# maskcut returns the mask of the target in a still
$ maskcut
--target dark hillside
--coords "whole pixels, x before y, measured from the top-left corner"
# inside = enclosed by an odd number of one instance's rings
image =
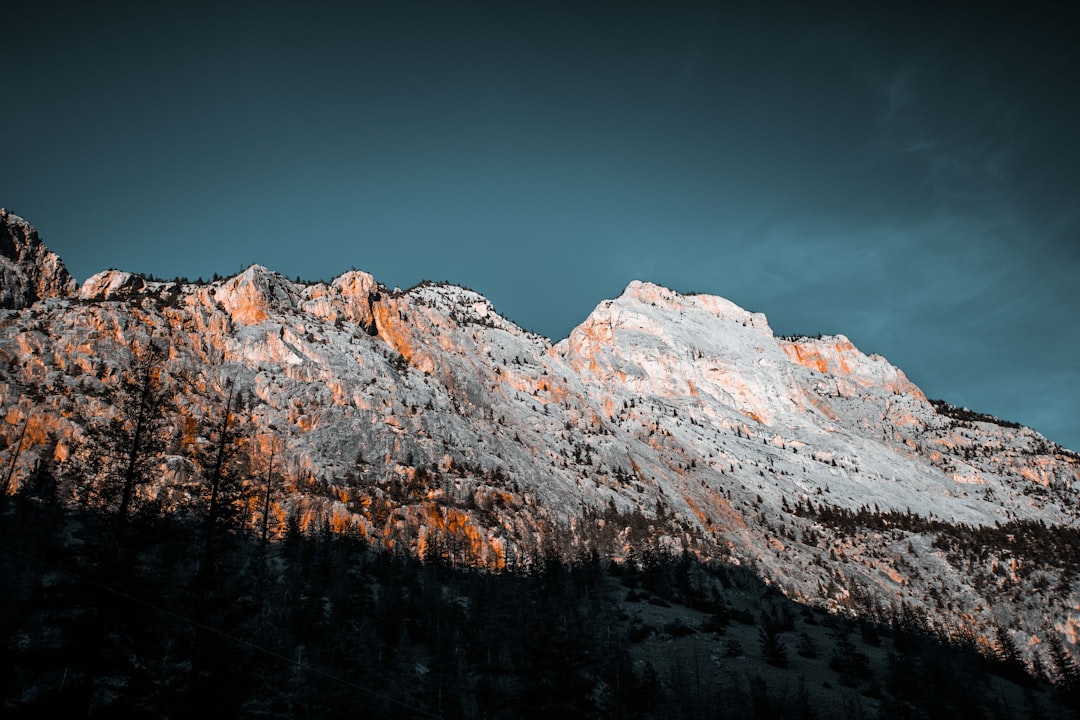
[[[1051,646],[1036,669],[1027,668],[1004,632],[993,649],[929,635],[925,618],[907,608],[869,618],[842,618],[791,602],[743,568],[645,552],[621,565],[591,557],[563,558],[555,549],[516,572],[491,573],[453,566],[436,552],[422,560],[371,546],[361,539],[324,530],[303,534],[294,527],[282,542],[263,544],[253,537],[219,529],[210,545],[198,517],[140,515],[119,530],[113,519],[59,505],[48,473],[42,472],[17,495],[7,499],[1,527],[3,592],[0,699],[5,717],[201,717],[437,717],[450,718],[585,717],[636,718],[915,717],[922,718],[1071,717],[1078,669]]]

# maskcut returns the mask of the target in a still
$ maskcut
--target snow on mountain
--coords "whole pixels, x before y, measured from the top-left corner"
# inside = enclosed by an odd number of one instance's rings
[[[52,462],[70,497],[98,503],[100,438],[109,419],[119,420],[124,375],[152,342],[163,349],[155,377],[170,398],[157,480],[140,488],[141,498],[168,511],[197,512],[204,500],[205,448],[212,444],[229,386],[240,394],[233,421],[240,434],[232,450],[249,491],[244,522],[261,525],[260,478],[275,477],[271,528],[281,534],[288,519],[358,533],[422,555],[437,552],[457,562],[490,567],[521,565],[549,551],[571,554],[593,550],[620,558],[652,551],[681,552],[750,565],[793,598],[851,612],[907,604],[928,610],[944,628],[982,633],[1007,625],[1035,644],[1049,631],[1075,644],[1080,612],[1067,561],[1035,561],[1006,546],[972,550],[972,528],[1078,528],[1079,457],[1029,430],[935,406],[896,368],[879,356],[865,355],[844,337],[775,338],[765,318],[712,295],[687,295],[636,280],[617,298],[602,302],[568,338],[554,345],[501,317],[482,295],[453,285],[426,283],[405,291],[386,289],[365,272],[351,271],[328,283],[295,283],[256,264],[233,278],[206,284],[159,282],[117,271],[100,272],[76,290],[57,259],[36,245],[30,256],[5,250],[4,297],[35,299],[3,312],[0,333],[0,400],[9,455],[21,428],[27,428],[11,492],[39,459]],[[35,232],[4,214],[5,226],[37,241]],[[28,296],[23,277],[47,279]]]

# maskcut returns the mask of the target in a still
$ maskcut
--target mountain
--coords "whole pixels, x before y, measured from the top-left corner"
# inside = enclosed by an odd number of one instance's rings
[[[709,295],[686,295],[636,280],[619,297],[603,302],[561,343],[531,334],[499,315],[483,295],[442,282],[389,290],[365,272],[350,271],[329,282],[294,282],[259,265],[215,282],[163,281],[110,269],[76,285],[24,220],[0,211],[5,309],[0,311],[0,405],[9,471],[3,488],[12,494],[45,466],[58,480],[65,501],[127,514],[202,514],[278,538],[293,530],[326,527],[414,555],[477,568],[522,568],[551,557],[602,556],[639,564],[647,557],[684,554],[744,566],[790,599],[841,614],[881,615],[913,608],[926,614],[937,632],[995,648],[1003,631],[1028,660],[1046,664],[1045,643],[1060,641],[1075,658],[1080,626],[1080,504],[1080,456],[1012,423],[929,399],[884,357],[863,354],[845,336],[776,338],[765,317]]]
[[[58,256],[47,250],[34,228],[21,218],[0,207],[0,308],[13,309],[25,308],[39,300],[70,295],[76,288],[75,282]]]

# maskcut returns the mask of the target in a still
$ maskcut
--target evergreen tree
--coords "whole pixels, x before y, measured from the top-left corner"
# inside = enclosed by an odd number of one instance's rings
[[[228,391],[218,426],[214,443],[204,455],[202,464],[205,472],[206,513],[203,522],[204,557],[208,564],[213,560],[218,533],[235,525],[242,510],[245,498],[244,480],[248,473],[247,456],[238,451],[241,438],[240,396],[230,379],[226,384]]]
[[[1022,655],[1015,642],[1004,627],[997,626],[995,630],[995,640],[994,657],[998,665],[998,673],[1004,677],[1022,684],[1030,683],[1031,679]]]
[[[770,665],[780,668],[787,668],[788,664],[787,648],[780,636],[780,632],[776,623],[770,621],[763,614],[759,628],[759,640],[762,658]]]
[[[1066,650],[1059,636],[1051,629],[1048,633],[1047,643],[1055,677],[1055,683],[1060,697],[1064,703],[1075,708],[1080,708],[1080,669],[1074,659]]]
[[[139,486],[150,481],[159,461],[159,457],[165,446],[166,418],[172,403],[166,389],[160,349],[151,339],[143,348],[134,348],[129,366],[121,373],[120,383],[113,404],[119,411],[109,422],[102,435],[107,452],[105,475],[100,481],[98,494],[106,504],[115,507],[114,519],[117,529],[125,528],[137,499],[136,492]]]

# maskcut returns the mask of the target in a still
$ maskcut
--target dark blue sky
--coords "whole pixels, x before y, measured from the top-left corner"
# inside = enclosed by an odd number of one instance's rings
[[[930,395],[1031,425],[1058,442],[1080,450],[1080,335],[1075,326],[1080,303],[1080,59],[1074,14],[1030,5],[993,15],[978,6],[864,4],[874,9],[828,13],[795,4],[444,2],[37,4],[6,10],[0,52],[4,93],[0,204],[32,221],[80,280],[108,266],[171,277],[230,274],[256,261],[290,276],[327,279],[355,265],[401,288],[428,277],[465,284],[487,295],[505,316],[557,340],[633,278],[719,295],[768,315],[777,333],[845,333],[864,350],[888,356]]]

